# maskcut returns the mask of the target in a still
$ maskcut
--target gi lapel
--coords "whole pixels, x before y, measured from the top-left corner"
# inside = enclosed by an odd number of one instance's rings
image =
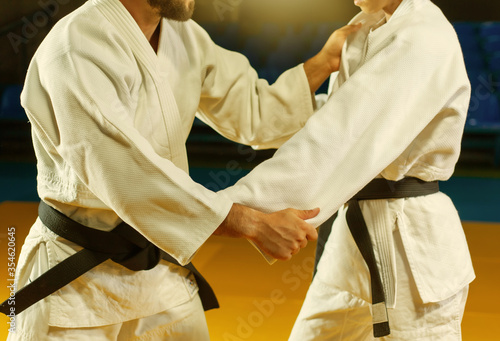
[[[159,58],[154,52],[146,38],[135,21],[125,7],[121,4],[119,0],[93,0],[105,17],[120,31],[130,44],[130,46],[138,60],[142,63],[147,70],[155,84],[159,101],[166,134],[168,141],[168,146],[163,146],[169,150],[170,160],[178,167],[188,173],[188,168],[187,155],[184,141],[180,138],[182,129],[179,110],[169,83],[167,79],[162,76]]]

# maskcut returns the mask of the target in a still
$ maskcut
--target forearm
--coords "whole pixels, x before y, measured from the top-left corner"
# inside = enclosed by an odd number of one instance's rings
[[[332,73],[339,70],[342,50],[344,44],[348,36],[361,28],[360,24],[356,25],[347,25],[337,30],[331,35],[326,43],[319,53],[304,63],[304,67],[310,87],[311,93],[314,93],[329,76]]]
[[[205,81],[201,100],[197,116],[225,137],[235,142],[260,148],[277,148],[299,130],[313,113],[314,105],[307,78],[302,64],[283,73],[274,84],[269,85],[267,81],[257,78],[257,74],[253,71],[245,60],[245,65],[238,64],[239,58],[225,58],[219,64],[217,75],[213,75]],[[235,65],[229,69],[223,68],[220,64],[224,61],[223,65]]]
[[[332,72],[337,71],[332,69],[331,63],[325,53],[321,51],[320,52],[308,60],[304,64],[304,69],[308,80],[311,93],[315,93],[319,88],[326,80]],[[333,62],[339,63],[340,59],[339,55],[338,61]]]
[[[219,227],[215,230],[214,235],[226,236],[230,237],[251,239],[255,237],[255,231],[258,218],[264,214],[259,211],[255,210],[239,204],[234,204],[226,218]]]

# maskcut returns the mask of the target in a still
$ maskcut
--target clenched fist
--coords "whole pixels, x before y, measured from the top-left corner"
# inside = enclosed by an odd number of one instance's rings
[[[216,235],[220,235],[246,238],[254,242],[260,249],[276,259],[284,260],[288,260],[302,248],[307,245],[308,240],[316,240],[318,235],[316,229],[311,225],[304,221],[314,217],[319,213],[319,208],[311,210],[298,210],[289,208],[281,211],[266,214],[239,204],[234,204],[230,212],[224,221],[214,233]]]

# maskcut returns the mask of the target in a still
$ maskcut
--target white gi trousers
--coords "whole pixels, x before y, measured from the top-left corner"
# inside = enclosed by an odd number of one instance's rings
[[[191,300],[178,306],[158,314],[146,317],[113,325],[90,328],[79,328],[69,329],[65,328],[49,327],[47,340],[56,341],[65,341],[69,340],[80,341],[94,340],[99,341],[162,341],[166,340],[173,341],[209,341],[209,336],[208,329],[201,301],[197,294]]]
[[[175,307],[154,315],[121,323],[105,326],[82,328],[62,328],[49,326],[47,334],[40,333],[37,337],[33,337],[33,334],[28,335],[21,331],[9,334],[7,341],[39,341],[43,340],[52,341],[86,341],[90,340],[97,341],[161,341],[165,340],[174,341],[206,341],[210,340],[207,324],[201,301],[197,294],[191,300]]]
[[[345,212],[346,208],[342,208],[333,226],[323,254],[318,265],[318,270],[313,280],[288,341],[327,340],[331,341],[400,340],[461,340],[461,324],[468,292],[468,285],[449,298],[439,302],[423,303],[414,280],[397,224],[387,227],[392,237],[382,238],[368,226],[378,265],[384,284],[388,306],[388,312],[391,334],[386,337],[375,339],[373,335],[371,308],[370,274],[365,262],[345,222]],[[342,272],[342,276],[331,276],[332,269],[342,261],[352,270]]]

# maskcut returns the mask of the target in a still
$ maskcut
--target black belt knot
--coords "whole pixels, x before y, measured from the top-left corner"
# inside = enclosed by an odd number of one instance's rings
[[[107,232],[87,227],[76,222],[67,217],[58,211],[53,209],[42,201],[39,206],[39,215],[44,225],[57,235],[93,252],[100,253],[106,256],[115,262],[120,264],[133,271],[149,270],[155,267],[159,262],[162,257],[159,249],[136,230],[130,226],[123,222],[115,227],[112,231]]]
[[[158,248],[132,227],[124,222],[115,227],[112,231],[107,232],[87,227],[76,222],[41,201],[39,207],[39,217],[43,224],[56,234],[84,248],[83,249],[64,260],[15,293],[15,313],[18,314],[35,303],[58,290],[91,269],[109,259],[133,271],[149,270],[153,268],[163,259],[169,262],[187,269],[192,272],[198,285],[199,293],[204,310],[207,310],[220,307],[211,286],[191,263],[184,266],[180,265],[172,256]],[[0,312],[7,315],[10,311],[9,298],[0,305]]]

